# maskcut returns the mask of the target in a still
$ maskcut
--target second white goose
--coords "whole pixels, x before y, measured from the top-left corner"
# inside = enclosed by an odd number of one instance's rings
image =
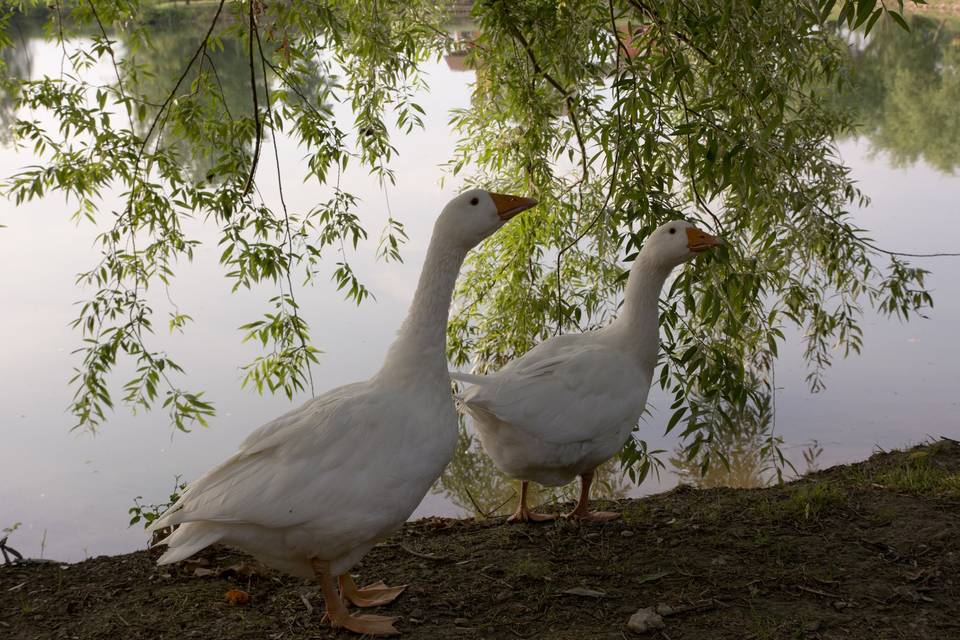
[[[578,334],[567,334],[548,339],[491,375],[480,376],[451,371],[451,378],[471,385],[458,397],[463,408],[474,420],[484,449],[500,469],[521,482],[519,505],[509,522],[550,520],[554,517],[530,511],[526,503],[528,481],[557,487],[581,476],[581,493],[577,506],[565,517],[584,520],[608,520],[618,517],[617,513],[589,511],[589,491],[596,466],[611,458],[622,448],[643,412],[656,365],[659,346],[658,299],[662,287],[672,269],[722,241],[683,221],[672,221],[657,228],[646,241],[629,272],[621,315],[604,329]]]

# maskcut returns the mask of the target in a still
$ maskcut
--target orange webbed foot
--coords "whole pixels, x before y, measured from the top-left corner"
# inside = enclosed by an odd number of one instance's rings
[[[372,615],[363,615],[355,614],[353,615],[331,617],[331,626],[335,628],[345,628],[355,633],[374,636],[392,636],[401,634],[392,624],[398,619],[396,617],[392,617]]]
[[[350,575],[340,576],[340,583],[341,595],[354,605],[362,608],[380,606],[392,602],[406,589],[407,585],[388,587],[382,580],[358,589]]]
[[[505,521],[510,524],[533,522],[547,522],[555,520],[557,516],[550,514],[543,514],[532,511],[528,509],[519,509]]]
[[[562,516],[568,520],[595,522],[607,522],[620,518],[620,514],[615,512],[603,511],[577,511],[575,510]]]

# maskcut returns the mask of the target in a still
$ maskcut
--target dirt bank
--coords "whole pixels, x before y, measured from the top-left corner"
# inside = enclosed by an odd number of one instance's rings
[[[356,571],[361,583],[382,578],[390,584],[411,583],[406,593],[378,613],[397,616],[405,638],[531,638],[576,639],[645,637],[662,639],[891,638],[960,639],[960,443],[944,440],[908,451],[879,454],[862,463],[830,469],[785,486],[753,490],[681,488],[661,495],[603,505],[623,513],[622,520],[608,524],[505,526],[500,520],[483,522],[432,519],[415,522],[369,554]],[[157,569],[148,552],[96,558],[72,565],[49,563],[0,567],[0,638],[38,638],[349,638],[352,634],[331,632],[321,621],[322,603],[315,586],[274,573],[223,547],[205,551],[197,561]],[[676,611],[663,618],[664,628],[637,637],[625,626],[638,608],[668,605]],[[229,604],[224,595],[234,588],[250,594],[247,604]]]

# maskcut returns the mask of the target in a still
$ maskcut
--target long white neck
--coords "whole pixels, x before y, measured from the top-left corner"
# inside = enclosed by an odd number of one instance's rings
[[[460,268],[466,256],[468,249],[454,244],[444,237],[439,228],[435,228],[424,262],[416,291],[406,318],[388,352],[382,368],[377,375],[377,379],[404,382],[422,381],[426,377],[447,378],[448,372],[445,348],[446,330],[451,299]]]
[[[658,308],[659,294],[672,269],[656,263],[641,252],[635,260],[628,277],[624,295],[624,303],[618,317],[610,326],[611,333],[624,343],[624,347],[637,353],[646,368],[651,369],[655,366],[659,347]]]

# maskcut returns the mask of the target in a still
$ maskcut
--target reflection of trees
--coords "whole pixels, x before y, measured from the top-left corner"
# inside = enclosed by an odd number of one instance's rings
[[[745,422],[740,432],[723,432],[711,447],[714,458],[707,470],[705,475],[701,475],[701,461],[698,457],[690,461],[683,456],[680,448],[676,449],[670,463],[676,473],[682,481],[701,488],[729,487],[740,488],[755,488],[766,486],[771,478],[770,471],[772,464],[770,453],[763,450],[763,442],[766,432],[761,424],[753,422]]]
[[[756,399],[740,408],[726,405],[721,407],[698,401],[701,411],[697,419],[726,426],[714,431],[711,440],[705,441],[695,457],[689,458],[682,454],[683,448],[678,446],[669,462],[681,480],[702,488],[724,487],[753,488],[765,486],[775,474],[777,449],[782,440],[773,435],[773,409],[769,388],[755,379]]]
[[[148,105],[145,113],[135,121],[138,135],[145,135],[160,103],[164,101],[182,72],[189,53],[196,50],[204,35],[208,23],[197,17],[198,11],[172,12],[166,19],[155,24],[151,36],[149,49],[136,51],[132,57],[133,66],[128,67],[124,81],[129,92],[140,97]],[[201,111],[220,122],[251,114],[253,107],[249,62],[245,43],[234,37],[224,37],[218,44],[223,45],[209,48],[207,56],[192,68],[180,87],[175,108]],[[217,161],[217,153],[234,145],[222,140],[217,145],[203,138],[210,133],[193,128],[186,123],[199,121],[195,113],[186,118],[171,118],[162,132],[164,144],[177,151],[182,160],[189,165],[194,179],[203,180]],[[261,69],[255,68],[256,86],[263,103],[264,87]],[[211,90],[193,91],[198,84],[205,84]],[[119,32],[113,36],[123,38],[124,34]],[[205,155],[197,155],[202,148]],[[201,140],[208,144],[195,144]]]
[[[461,418],[459,443],[453,459],[433,489],[434,493],[442,494],[458,506],[477,515],[506,515],[513,512],[517,498],[519,483],[501,472],[483,451],[478,438],[467,430]],[[603,464],[597,469],[590,498],[618,499],[624,497],[629,487],[618,470],[616,458]],[[575,481],[562,487],[544,487],[534,483],[530,483],[529,504],[534,505],[555,501],[575,501],[579,493],[579,478]]]
[[[773,433],[773,409],[769,394],[764,392],[759,403],[740,410],[724,407],[724,414],[734,428],[727,428],[717,432],[714,441],[706,444],[700,454],[692,459],[683,456],[683,447],[678,447],[669,461],[680,480],[700,488],[730,487],[735,488],[757,488],[766,486],[777,479],[777,470],[786,467],[799,471],[790,461],[778,458],[777,446],[783,441]],[[802,451],[803,465],[802,474],[814,472],[818,467],[818,459],[823,451],[822,444],[813,439]],[[702,419],[716,419],[716,416],[701,414]],[[703,461],[708,458],[709,464],[704,471]]]
[[[164,143],[188,163],[195,180],[214,179],[210,172],[222,158],[229,163],[236,162],[236,149],[242,148],[245,155],[253,153],[250,144],[221,139],[220,133],[199,128],[195,125],[204,121],[225,122],[252,115],[253,105],[250,62],[247,42],[229,30],[216,38],[216,45],[207,48],[203,57],[193,66],[181,85],[162,133]],[[145,135],[158,109],[183,71],[185,62],[204,37],[209,22],[211,6],[182,6],[174,10],[165,10],[153,20],[149,49],[134,51],[131,65],[125,66],[125,83],[129,92],[139,96],[147,106],[146,111],[135,123],[138,134]],[[285,72],[285,79],[296,87],[296,94],[283,97],[287,105],[304,99],[316,107],[327,103],[331,80],[317,61],[306,60]],[[261,118],[265,117],[266,91],[262,66],[258,61],[253,70]],[[267,66],[278,44],[268,34],[264,34],[262,43]],[[245,140],[244,127],[237,125],[234,133]],[[270,87],[273,101],[277,101],[277,87]],[[275,102],[275,116],[281,110]],[[124,34],[119,32],[114,36],[123,39]]]
[[[12,44],[0,50],[0,72],[2,72],[2,82],[0,82],[0,144],[7,145],[12,142],[13,126],[16,120],[17,110],[17,102],[16,81],[20,79],[28,79],[32,76],[33,62],[25,29],[29,25],[23,24],[24,20],[12,20],[8,26],[6,35]]]
[[[946,24],[921,16],[913,16],[910,20],[911,32],[907,32],[890,21],[880,21],[866,42],[850,47],[854,81],[837,99],[843,105],[851,109],[860,125],[859,132],[868,137],[874,148],[888,153],[893,162],[903,165],[915,162],[922,156],[929,164],[942,171],[952,172],[960,162],[960,33]]]

